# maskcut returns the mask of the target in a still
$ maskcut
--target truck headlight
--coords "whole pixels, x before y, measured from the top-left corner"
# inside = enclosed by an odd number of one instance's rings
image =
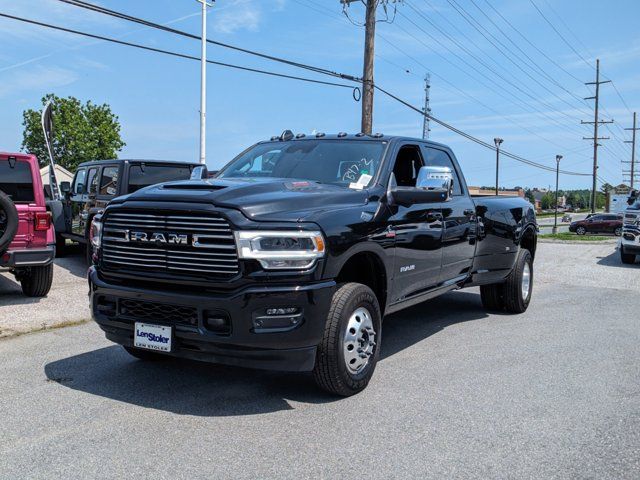
[[[318,231],[237,231],[235,234],[239,259],[255,259],[266,269],[295,269],[302,270],[310,268],[314,265],[317,259],[323,257],[325,253],[325,244],[322,234]]]
[[[102,234],[102,222],[97,217],[93,217],[89,233],[89,239],[91,244],[95,249],[99,248],[101,244]]]

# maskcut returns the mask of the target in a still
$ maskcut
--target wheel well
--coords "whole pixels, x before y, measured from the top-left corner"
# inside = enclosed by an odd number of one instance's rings
[[[362,252],[356,254],[347,261],[343,266],[336,279],[337,283],[355,282],[363,284],[369,287],[375,294],[379,303],[381,311],[384,313],[387,295],[387,282],[385,266],[383,262],[378,255],[368,252]]]
[[[521,248],[527,249],[531,254],[532,258],[534,258],[537,245],[537,236],[533,228],[527,228],[524,232],[521,239],[520,244]]]

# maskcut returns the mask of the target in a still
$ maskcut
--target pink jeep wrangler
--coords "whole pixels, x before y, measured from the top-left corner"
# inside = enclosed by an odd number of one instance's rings
[[[45,296],[50,290],[53,278],[53,262],[55,255],[55,234],[50,214],[45,203],[44,191],[37,160],[34,155],[6,153],[0,152],[0,271],[10,271],[21,284],[24,294],[33,297]]]

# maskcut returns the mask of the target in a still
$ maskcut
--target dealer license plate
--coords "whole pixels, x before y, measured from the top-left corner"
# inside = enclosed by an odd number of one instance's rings
[[[154,325],[135,322],[134,342],[134,346],[140,348],[151,350],[166,352],[171,352],[172,332],[172,327],[166,326]]]

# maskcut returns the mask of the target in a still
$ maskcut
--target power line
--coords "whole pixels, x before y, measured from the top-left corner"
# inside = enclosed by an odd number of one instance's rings
[[[456,45],[475,60],[475,61],[505,82],[505,83],[535,102],[541,101],[518,85],[507,78],[475,55],[468,49],[454,38],[444,31],[436,24],[426,17],[418,10],[405,0],[406,4],[415,11],[418,16],[422,18],[444,36]],[[524,110],[530,113],[537,113],[561,128],[566,129],[570,129],[577,133],[582,133],[581,131],[567,125],[562,124],[546,112],[526,103],[527,102],[511,91],[505,90],[499,91],[483,82],[479,82],[502,97],[506,92],[523,105]],[[447,45],[441,42],[429,32],[421,27],[401,12],[397,13],[434,41],[450,52],[454,56],[464,64],[489,81],[493,83],[493,79],[468,62]],[[434,50],[436,54],[455,67],[461,70],[475,80],[480,81],[450,60],[450,59]],[[429,49],[433,48],[419,39],[399,25],[395,25],[400,29],[415,39]],[[564,112],[555,110],[552,106],[544,102],[540,102],[550,110],[568,117],[573,121],[575,119]]]
[[[534,82],[539,83],[530,73],[526,71],[505,52],[505,50],[530,68],[534,71],[536,71],[524,61],[507,46],[492,34],[463,7],[455,0],[446,0],[460,15],[468,23],[503,56],[519,70]],[[580,98],[568,90],[563,87],[552,79],[543,71],[542,77],[544,78],[576,98]],[[545,91],[551,94],[563,103],[567,104],[572,108],[576,107],[561,97],[547,88],[543,87]],[[481,12],[486,17],[493,23],[493,21],[478,7],[476,3],[471,0],[474,4]]]
[[[563,41],[579,58],[583,60],[583,61],[588,67],[593,68],[593,66],[582,56],[560,32],[546,16],[536,4],[533,0],[529,0],[530,2],[541,16]]]
[[[176,29],[140,18],[93,4],[80,0],[57,0],[63,3],[121,19],[146,26],[200,41],[200,36]],[[215,40],[207,39],[207,43],[230,49],[287,65],[312,71],[318,73],[354,81],[361,82],[361,79],[352,75],[337,72],[327,69],[297,62],[283,58],[221,42]]]
[[[61,31],[99,40],[139,49],[172,56],[185,59],[200,61],[199,57],[157,48],[90,33],[37,21],[2,13],[0,13],[0,17],[3,17],[18,21],[51,29]],[[208,63],[224,67],[277,77],[319,84],[354,89],[352,85],[343,84],[313,79],[247,67],[239,65],[207,60]]]
[[[497,9],[488,1],[490,0],[484,0],[487,5],[508,25],[524,40],[533,48],[540,54],[557,67],[569,76],[582,84],[582,80],[546,54],[546,53],[529,40],[522,32],[518,29]]]
[[[496,147],[453,126],[431,115],[429,115],[422,110],[379,86],[375,85],[374,87],[382,93],[409,108],[422,115],[429,116],[430,120],[435,122],[444,127],[470,140],[491,150],[495,151]],[[557,169],[533,161],[501,149],[500,153],[519,162],[527,164],[531,166],[553,172]],[[567,175],[586,176],[591,176],[591,174],[561,170],[560,172]]]

